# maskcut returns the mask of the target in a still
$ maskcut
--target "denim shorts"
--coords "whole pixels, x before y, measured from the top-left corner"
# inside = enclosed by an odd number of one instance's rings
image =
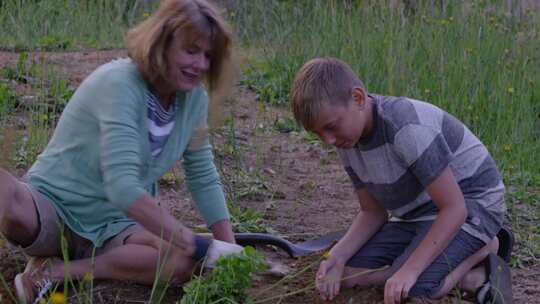
[[[99,248],[95,247],[91,241],[80,236],[67,227],[58,216],[52,202],[28,183],[22,182],[31,193],[37,211],[40,228],[37,236],[33,243],[26,247],[21,248],[24,253],[31,256],[52,256],[63,257],[63,252],[67,253],[70,259],[80,259],[100,255],[116,247],[124,245],[126,240],[135,233],[144,229],[141,225],[135,224],[128,227],[115,236],[109,239]]]
[[[390,273],[395,273],[405,262],[421,242],[434,221],[420,221],[418,222],[388,222],[347,262],[346,266],[357,268],[376,269],[390,264]],[[419,277],[416,283],[411,289],[409,293],[410,297],[429,297],[437,293],[442,287],[445,277],[463,261],[486,245],[483,241],[469,234],[462,230],[461,229],[447,247]]]

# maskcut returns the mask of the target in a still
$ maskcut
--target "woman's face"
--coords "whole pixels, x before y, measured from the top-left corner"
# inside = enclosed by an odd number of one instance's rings
[[[188,43],[178,35],[174,35],[173,39],[167,51],[166,56],[168,68],[168,82],[175,90],[182,91],[187,91],[191,90],[200,84],[205,74],[208,70],[210,65],[210,60],[211,44],[207,35],[202,34],[191,43]]]

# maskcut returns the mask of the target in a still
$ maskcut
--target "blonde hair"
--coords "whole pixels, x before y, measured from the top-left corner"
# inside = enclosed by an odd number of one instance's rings
[[[204,79],[211,96],[228,94],[234,80],[236,72],[233,56],[232,38],[233,34],[227,22],[221,17],[216,8],[205,0],[164,0],[154,14],[128,32],[126,39],[126,45],[129,56],[137,65],[145,80],[153,84],[159,81],[166,79],[167,69],[166,51],[174,35],[178,33],[185,42],[194,42],[202,34],[210,33],[211,48],[210,65]]]
[[[359,86],[367,94],[364,84],[358,78],[351,68],[344,62],[335,58],[315,58],[304,64],[295,76],[290,93],[290,101],[295,120],[308,130],[313,128],[319,116],[323,103],[334,105],[346,105],[352,99],[352,89]]]

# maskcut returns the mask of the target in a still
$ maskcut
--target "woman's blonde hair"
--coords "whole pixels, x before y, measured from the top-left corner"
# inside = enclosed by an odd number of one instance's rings
[[[321,111],[323,104],[338,105],[345,105],[351,101],[353,87],[360,87],[367,94],[364,84],[358,78],[352,69],[344,62],[338,59],[329,57],[325,58],[316,58],[305,63],[297,73],[293,82],[290,93],[290,101],[295,120],[305,128],[309,130],[315,125]]]
[[[210,65],[205,77],[206,85],[211,95],[220,95],[227,94],[234,80],[236,72],[233,56],[232,40],[233,35],[229,25],[218,12],[217,8],[205,0],[164,0],[154,14],[128,32],[126,39],[126,45],[129,56],[138,66],[145,80],[153,84],[158,81],[166,80],[167,68],[166,52],[175,34],[188,43],[193,43],[203,34],[209,34],[211,43]]]

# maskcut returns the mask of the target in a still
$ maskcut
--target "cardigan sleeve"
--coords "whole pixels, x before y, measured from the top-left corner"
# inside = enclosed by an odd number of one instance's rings
[[[96,115],[99,122],[100,134],[100,160],[105,193],[109,201],[122,210],[127,210],[131,204],[146,192],[140,180],[140,175],[142,163],[141,158],[140,132],[139,127],[141,102],[136,90],[129,82],[129,79],[119,79],[113,75],[106,75],[100,86],[101,90],[96,95]]]
[[[213,161],[213,157],[212,148],[209,141],[207,121],[208,99],[206,93],[202,93],[202,100],[198,101],[205,106],[202,109],[201,117],[191,137],[187,148],[183,155],[183,164],[186,174],[186,183],[199,211],[203,217],[207,225],[210,226],[220,220],[229,219],[229,214],[225,203],[225,199],[221,183],[219,179],[219,175]]]

